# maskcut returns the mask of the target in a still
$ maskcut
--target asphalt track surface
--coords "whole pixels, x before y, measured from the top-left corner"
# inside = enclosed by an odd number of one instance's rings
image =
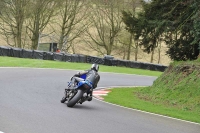
[[[69,70],[41,69],[21,68],[0,68],[0,132],[9,133],[200,133],[200,125],[197,124],[169,118],[157,115],[146,113],[140,111],[124,108],[106,103],[95,99],[90,102],[86,102],[81,105],[77,104],[72,108],[68,108],[65,104],[61,104],[60,100],[63,95],[63,92],[69,78],[77,71]],[[143,76],[119,74],[105,73],[100,73],[101,79],[98,87],[117,86],[146,86],[151,85],[156,78]]]

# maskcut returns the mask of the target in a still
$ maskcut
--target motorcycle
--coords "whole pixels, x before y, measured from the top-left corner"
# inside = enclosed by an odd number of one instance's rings
[[[77,77],[75,77],[76,81],[78,81],[77,83],[75,82],[71,82],[73,81],[68,82],[68,86],[65,90],[65,94],[61,101],[61,103],[63,103],[67,101],[67,105],[68,107],[72,107],[76,104],[80,103],[81,104],[86,101],[91,101],[92,99],[92,94],[93,88],[92,83],[87,80],[85,80],[85,76],[79,78]]]

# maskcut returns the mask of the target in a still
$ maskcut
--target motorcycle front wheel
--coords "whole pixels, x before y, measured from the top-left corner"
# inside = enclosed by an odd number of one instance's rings
[[[84,91],[82,90],[78,90],[78,91],[73,98],[68,101],[67,105],[68,107],[72,107],[80,100],[83,95]]]

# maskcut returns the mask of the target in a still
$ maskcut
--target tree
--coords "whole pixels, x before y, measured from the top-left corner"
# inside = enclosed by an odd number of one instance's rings
[[[142,31],[143,32],[139,34],[142,36],[140,36],[142,40],[141,39],[140,45],[144,47],[144,52],[151,53],[151,58],[150,62],[152,63],[154,59],[154,52],[157,47],[158,49],[159,44],[161,44],[161,39],[166,30],[165,27],[165,20],[161,19],[162,17],[163,12],[167,10],[169,8],[165,8],[166,4],[166,3],[160,0],[154,0],[149,3],[144,2],[143,5],[144,12],[140,13],[139,16],[140,21],[143,21],[143,26],[141,27],[144,27]],[[160,47],[159,48],[160,50]]]
[[[122,15],[123,15],[122,19],[126,26],[126,29],[129,33],[130,31],[130,40],[128,46],[129,47],[128,50],[128,54],[127,59],[130,59],[130,48],[132,44],[132,39],[134,39],[135,47],[135,61],[137,61],[138,49],[139,45],[138,41],[139,42],[141,32],[142,32],[143,27],[142,23],[143,24],[136,16],[135,13],[134,13],[127,11],[122,11]]]
[[[198,44],[198,50],[200,51],[200,9],[199,11],[200,7],[200,1],[196,0],[194,0],[193,4],[191,6],[194,10],[193,15],[192,13],[191,19],[193,22],[193,28],[192,32],[194,35],[194,39],[192,43],[193,44]],[[200,54],[200,52],[198,53]]]
[[[91,4],[91,9],[90,13],[91,13],[89,20],[90,26],[88,29],[87,28],[85,41],[93,50],[97,51],[102,54],[107,53],[105,54],[109,55],[112,53],[113,47],[115,44],[116,39],[118,35],[122,28],[121,11],[122,7],[120,6],[124,4],[119,0],[111,0],[107,1],[103,1],[105,2],[99,1],[95,1],[95,2]]]
[[[60,33],[59,42],[59,47],[60,49],[64,49],[67,51],[73,44],[72,42],[82,34],[85,29],[87,24],[84,23],[84,21],[87,17],[88,12],[87,11],[87,1],[73,0],[59,0],[59,7],[60,7],[57,14],[59,22],[56,23],[59,25],[59,35]],[[75,50],[72,51],[75,53]]]
[[[23,25],[25,20],[27,16],[26,12],[27,12],[29,0],[2,0],[1,3],[1,13],[0,17],[1,21],[0,22],[0,26],[1,34],[6,37],[7,42],[10,46],[22,48],[25,46],[22,44],[23,32],[24,28]]]
[[[134,48],[135,57],[135,61],[137,61],[138,52],[139,46],[138,39],[139,41],[138,37],[136,40],[134,33],[130,32],[128,33],[130,33],[128,46],[127,53],[127,60],[130,60],[131,51],[132,45]],[[126,10],[128,10],[130,14],[129,15],[133,16],[131,17],[136,17],[137,15],[137,9],[140,8],[141,8],[141,2],[138,0],[130,0],[129,2],[128,0],[125,7],[127,7]],[[123,18],[124,17],[128,14],[125,13],[125,9],[123,12],[122,10],[122,20],[124,20],[124,23],[126,23],[125,20],[125,18]],[[134,46],[133,45],[134,42]],[[134,41],[133,40],[134,38]]]
[[[149,5],[150,4],[143,3],[143,5],[144,11],[140,13],[139,12],[137,18],[136,15],[128,11],[124,11],[122,12],[123,16],[123,20],[126,25],[126,29],[132,34],[133,34],[135,42],[140,42],[136,45],[138,48],[138,44],[142,45],[145,49],[143,50],[148,53],[152,52],[151,58],[151,62],[153,62],[153,58],[154,50],[157,46],[157,36],[160,34],[156,33],[160,31],[159,30],[157,27],[157,22],[155,21],[151,21],[149,14],[153,14],[154,19],[156,19],[155,13],[152,11],[150,11],[146,12],[146,10],[150,8]],[[136,61],[137,59],[137,55],[135,55]],[[139,40],[143,39],[142,40],[142,41]]]
[[[53,0],[31,0],[31,2],[29,6],[29,17],[26,21],[27,33],[29,36],[32,42],[31,48],[33,49],[37,49],[38,44],[39,36],[43,31],[44,29],[50,21],[50,19],[54,16],[54,12],[57,5],[57,4],[58,3]]]
[[[195,32],[195,28],[194,23],[196,22],[192,20],[193,16],[196,15],[198,10],[197,11],[196,7],[192,4],[196,1],[192,0],[188,1],[182,0],[176,2],[176,5],[170,12],[173,12],[174,16],[169,15],[169,13],[166,16],[173,22],[172,25],[168,26],[171,31],[173,36],[174,36],[175,40],[170,39],[168,42],[170,41],[172,42],[171,45],[168,45],[169,49],[167,52],[171,59],[176,60],[192,60],[196,59],[199,53],[197,39],[196,42],[194,41],[196,37],[195,33],[199,33],[197,32]],[[197,20],[199,19],[194,19]]]
[[[192,40],[195,40],[195,35],[194,33],[198,34],[198,30],[196,30],[194,30],[194,23],[197,22],[196,25],[196,29],[197,29],[199,19],[194,19],[194,14],[197,15],[195,9],[199,9],[199,4],[197,4],[197,1],[193,0],[188,0],[190,1],[184,0],[179,1],[169,0],[164,1],[160,0],[151,0],[153,1],[146,3],[145,1],[143,4],[143,12],[139,14],[139,17],[138,17],[141,22],[144,22],[143,25],[144,26],[139,35],[142,39],[141,43],[139,44],[145,48],[144,51],[148,53],[152,52],[153,53],[155,48],[160,44],[159,42],[164,35],[164,40],[170,49],[167,52],[171,59],[176,60],[186,60],[190,59],[191,60],[196,59],[198,54],[197,43],[195,43],[199,41],[196,37],[196,42]],[[154,58],[151,58],[151,63],[153,59]],[[194,3],[195,1],[195,4],[191,4]]]

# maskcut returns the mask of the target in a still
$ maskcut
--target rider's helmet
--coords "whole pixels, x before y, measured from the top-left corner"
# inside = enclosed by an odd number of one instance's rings
[[[92,64],[91,69],[91,70],[95,70],[97,73],[99,69],[99,66],[96,64]]]

